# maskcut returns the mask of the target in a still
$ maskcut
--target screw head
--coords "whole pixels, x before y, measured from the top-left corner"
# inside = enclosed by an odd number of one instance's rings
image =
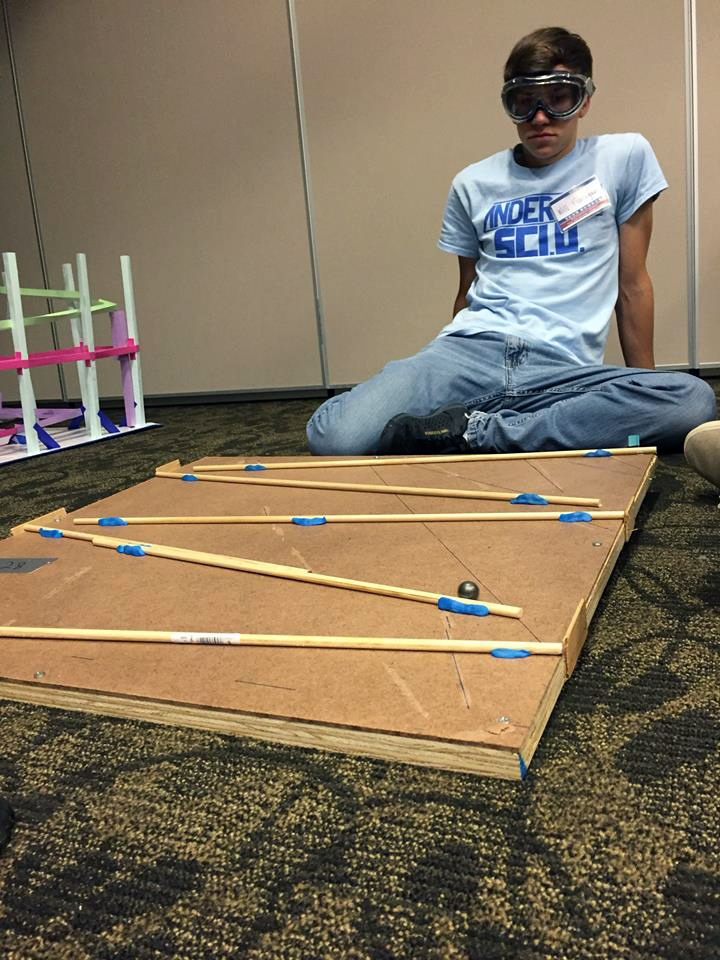
[[[34,678],[38,679],[42,678],[46,675],[44,671],[36,671],[34,674]]]
[[[501,716],[497,718],[497,722],[500,723],[509,723],[511,719],[507,716]]]
[[[593,541],[593,546],[596,547],[602,546],[602,541]]]

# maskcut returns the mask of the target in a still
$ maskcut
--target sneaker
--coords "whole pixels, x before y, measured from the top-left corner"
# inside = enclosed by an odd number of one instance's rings
[[[8,841],[15,821],[15,814],[7,801],[0,797],[0,853]]]
[[[464,436],[467,427],[469,415],[463,405],[455,405],[442,408],[427,416],[423,417],[401,414],[391,419],[386,425],[379,440],[377,452],[383,454],[397,453],[418,454],[441,454],[467,451],[469,448]]]
[[[691,431],[685,439],[684,452],[687,462],[694,468],[697,473],[720,488],[720,420],[713,420],[700,425]]]

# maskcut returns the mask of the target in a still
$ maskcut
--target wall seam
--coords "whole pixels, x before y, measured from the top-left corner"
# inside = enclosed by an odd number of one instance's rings
[[[696,0],[684,0],[685,48],[686,147],[687,231],[688,311],[688,364],[691,369],[699,369],[698,346],[698,318],[699,284],[698,256],[699,250],[699,223],[698,124],[697,32],[697,19]]]
[[[286,0],[293,79],[304,193],[309,252],[313,287],[319,357],[323,385],[327,389],[329,385],[328,367],[324,320],[324,311],[320,283],[316,239],[314,202],[310,170],[302,80],[300,66],[298,32],[295,0]]]

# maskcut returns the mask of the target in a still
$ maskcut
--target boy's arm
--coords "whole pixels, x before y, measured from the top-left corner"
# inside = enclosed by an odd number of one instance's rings
[[[619,294],[615,308],[619,338],[626,366],[655,369],[653,346],[654,300],[652,283],[646,267],[646,259],[652,231],[652,201],[647,201],[624,223],[619,227]]]
[[[467,306],[466,296],[475,276],[476,261],[474,258],[458,256],[460,277],[458,292],[455,299],[452,316],[454,317],[459,312]]]

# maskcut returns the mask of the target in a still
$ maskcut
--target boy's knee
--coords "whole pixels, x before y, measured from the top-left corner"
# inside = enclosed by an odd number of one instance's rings
[[[717,416],[717,406],[715,394],[709,383],[691,374],[676,374],[675,376],[683,378],[683,389],[679,394],[677,407],[679,415],[686,421],[687,430],[713,419]]]
[[[373,439],[360,429],[354,419],[337,411],[325,410],[321,407],[307,423],[306,432],[309,447],[312,454],[319,456],[347,456],[362,455],[374,452]]]
[[[678,393],[675,414],[677,433],[683,437],[697,426],[715,418],[717,414],[717,406],[715,394],[711,386],[705,381],[691,374],[675,374],[674,377],[683,377],[683,389]]]
[[[312,418],[308,423],[306,428],[306,432],[309,449],[313,455],[322,456],[341,455],[342,438],[338,431],[331,428],[319,429]]]
[[[695,384],[695,403],[699,417],[698,421],[698,425],[717,418],[717,400],[713,389],[708,382],[699,378],[693,377]]]
[[[334,431],[322,428],[318,422],[318,415],[320,411],[316,411],[306,425],[306,435],[309,448],[313,455],[327,455],[332,452],[333,436]]]

